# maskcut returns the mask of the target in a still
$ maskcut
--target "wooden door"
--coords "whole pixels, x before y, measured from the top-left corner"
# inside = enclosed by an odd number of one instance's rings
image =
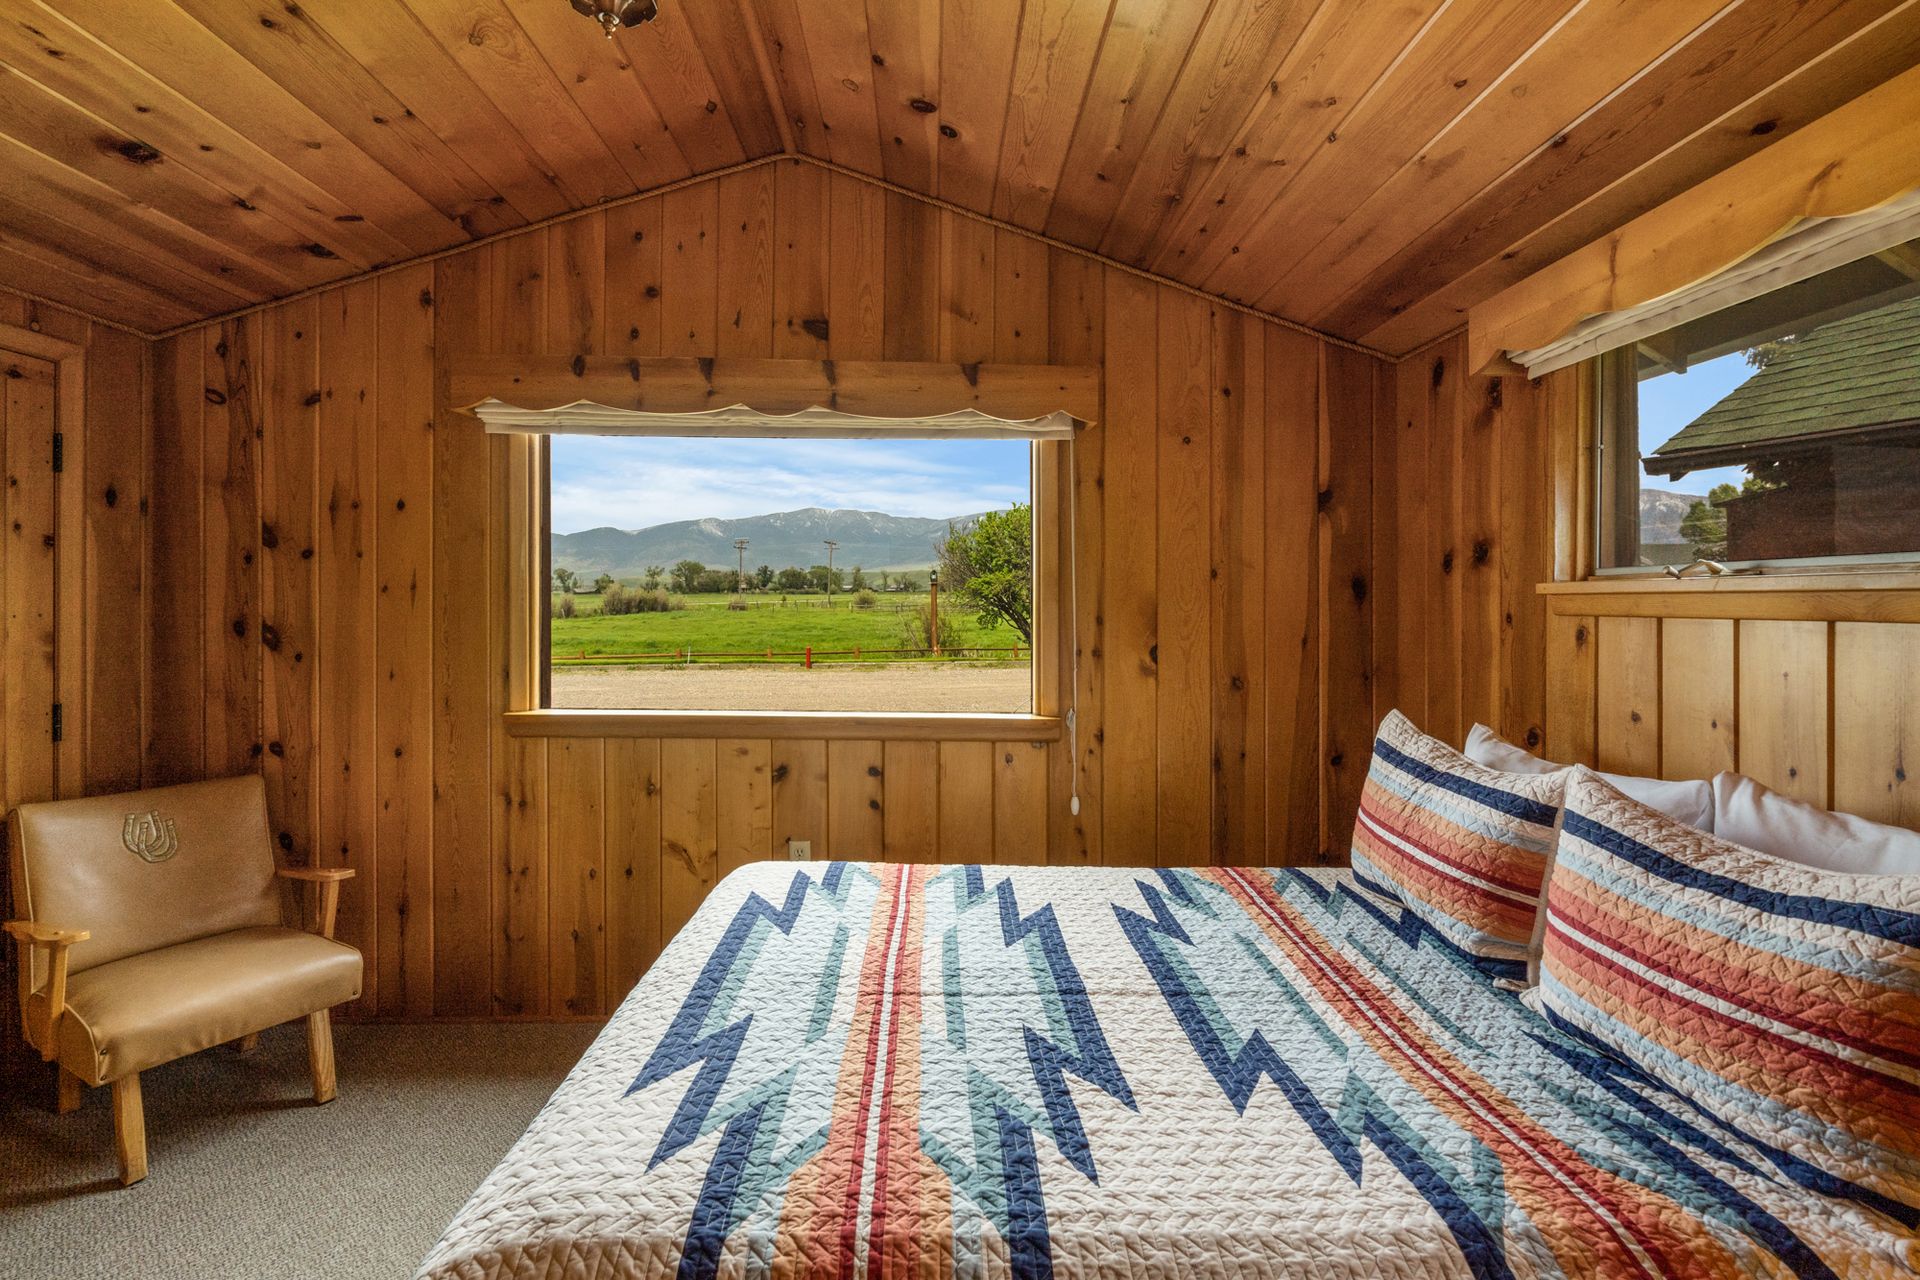
[[[0,350],[0,475],[5,475],[0,502],[0,655],[0,809],[54,796],[55,528],[55,367],[48,362]]]
[[[53,738],[56,573],[55,464],[56,377],[54,364],[0,349],[0,815],[19,803],[55,797],[55,756]],[[20,1037],[15,949],[10,938],[0,948],[0,1075],[15,1081],[38,1065]],[[0,914],[13,917],[9,865],[0,846]]]

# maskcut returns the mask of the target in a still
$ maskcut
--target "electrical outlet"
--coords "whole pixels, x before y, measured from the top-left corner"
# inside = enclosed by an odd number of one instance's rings
[[[787,843],[789,861],[811,861],[811,841],[791,839]]]

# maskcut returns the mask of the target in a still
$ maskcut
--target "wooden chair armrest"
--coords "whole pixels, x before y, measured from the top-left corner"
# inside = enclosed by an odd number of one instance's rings
[[[347,868],[280,867],[275,868],[279,877],[314,885],[317,896],[313,931],[329,939],[333,938],[341,883],[355,875],[355,870]]]
[[[19,994],[24,1014],[32,994],[30,949],[37,946],[48,949],[47,1003],[44,1019],[28,1028],[30,1040],[35,1040],[44,1060],[51,1061],[57,1057],[56,1031],[64,1014],[70,946],[88,940],[91,932],[84,930],[64,929],[34,921],[17,920],[4,922],[4,930],[16,939],[19,946]]]
[[[65,929],[39,922],[24,920],[13,920],[4,923],[3,927],[7,933],[26,943],[49,946],[74,944],[90,939],[90,930]]]

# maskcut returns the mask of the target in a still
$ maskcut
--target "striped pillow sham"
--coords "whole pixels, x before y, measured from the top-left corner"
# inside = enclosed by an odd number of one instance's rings
[[[1357,874],[1388,889],[1441,936],[1469,954],[1506,960],[1523,960],[1529,952],[1566,774],[1527,775],[1508,773],[1477,765],[1444,743],[1423,734],[1395,710],[1380,725],[1356,821],[1350,858]]]
[[[1541,984],[1522,999],[1565,1029],[1580,1033],[1685,1096],[1729,1128],[1774,1151],[1778,1167],[1804,1185],[1872,1205],[1910,1226],[1920,1219],[1920,876],[1857,875],[1809,868],[1700,833],[1628,798],[1583,768],[1570,777],[1544,915]]]

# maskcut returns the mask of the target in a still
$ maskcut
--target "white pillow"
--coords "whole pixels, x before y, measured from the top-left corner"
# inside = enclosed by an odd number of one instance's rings
[[[1716,812],[1714,788],[1707,780],[1673,781],[1601,772],[1601,777],[1632,799],[1706,834],[1716,832]],[[1466,740],[1464,754],[1477,764],[1511,773],[1543,774],[1569,767],[1547,761],[1506,740],[1487,727],[1476,722]]]
[[[1824,870],[1861,874],[1920,874],[1920,833],[1904,828],[1879,824],[1854,815],[1828,811],[1774,791],[1747,776],[1725,771],[1711,780],[1718,836],[1724,840],[1783,859]]]

